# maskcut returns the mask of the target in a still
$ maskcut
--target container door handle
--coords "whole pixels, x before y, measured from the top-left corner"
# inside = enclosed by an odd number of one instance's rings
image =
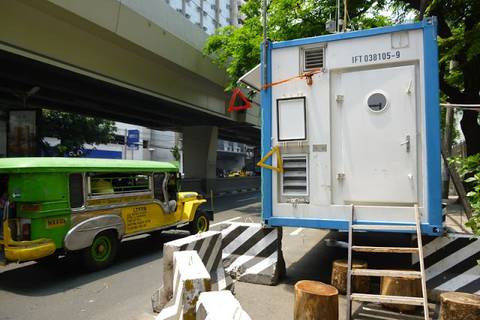
[[[408,135],[407,134],[406,139],[404,142],[400,143],[400,145],[406,145],[406,152],[410,152],[410,135]]]

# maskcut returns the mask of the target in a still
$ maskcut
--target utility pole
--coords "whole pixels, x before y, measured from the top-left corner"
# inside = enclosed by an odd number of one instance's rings
[[[268,80],[267,77],[267,50],[268,46],[267,39],[267,1],[269,0],[262,0],[262,14],[263,34],[263,60],[263,85],[266,85]]]
[[[340,22],[341,18],[340,11],[340,0],[337,0],[336,21],[336,31],[337,33],[341,31],[340,28]]]

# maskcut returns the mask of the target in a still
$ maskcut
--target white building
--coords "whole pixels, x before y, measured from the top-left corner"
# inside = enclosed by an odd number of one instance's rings
[[[209,35],[213,34],[217,28],[230,25],[237,26],[242,24],[242,18],[239,11],[240,6],[246,1],[242,0],[165,0],[171,7],[175,9],[193,23],[200,27]]]

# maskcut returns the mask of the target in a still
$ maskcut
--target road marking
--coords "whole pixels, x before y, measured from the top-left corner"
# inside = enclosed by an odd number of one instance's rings
[[[291,235],[289,236],[296,236],[300,234],[303,230],[303,228],[298,228],[289,234]]]
[[[243,202],[251,200],[258,199],[258,197],[248,197],[250,198],[240,199],[236,201],[238,202]]]
[[[241,217],[236,217],[234,218],[233,218],[226,220],[215,223],[210,225],[210,227],[216,226],[224,223],[230,222],[241,219]]]

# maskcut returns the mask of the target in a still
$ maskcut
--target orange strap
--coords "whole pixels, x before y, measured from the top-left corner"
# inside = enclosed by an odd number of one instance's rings
[[[262,86],[262,90],[268,89],[268,88],[288,82],[292,80],[299,79],[307,79],[307,84],[310,85],[312,84],[312,76],[322,71],[323,70],[319,68],[313,70],[294,77],[270,83],[267,84]]]

